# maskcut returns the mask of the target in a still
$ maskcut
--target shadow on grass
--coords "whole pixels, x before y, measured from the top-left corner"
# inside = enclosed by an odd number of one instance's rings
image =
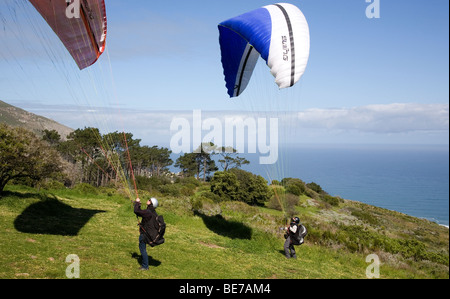
[[[56,197],[47,195],[29,193],[25,194],[14,193],[13,195],[22,198],[34,198],[39,197],[41,201],[30,205],[15,219],[14,224],[15,227],[19,232],[35,234],[57,235],[68,236],[76,236],[83,227],[88,223],[90,219],[98,213],[102,213],[107,211],[72,208],[72,207],[59,201]]]
[[[286,253],[285,253],[284,249],[282,250],[278,250],[279,253],[285,257],[286,257]]]
[[[149,260],[149,266],[157,267],[162,263],[158,260],[153,259],[150,255],[148,256]],[[132,258],[136,259],[139,265],[142,265],[142,256],[136,252],[132,252],[131,255]]]
[[[246,225],[242,223],[234,221],[229,221],[224,218],[220,215],[208,216],[204,214],[197,212],[193,212],[197,216],[201,217],[204,223],[208,229],[219,235],[233,239],[246,239],[250,240],[252,236],[252,229]]]

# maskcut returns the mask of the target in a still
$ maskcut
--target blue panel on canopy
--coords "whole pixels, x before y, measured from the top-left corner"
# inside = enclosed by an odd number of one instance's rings
[[[228,20],[219,24],[219,29],[220,35],[219,39],[222,55],[222,61],[227,89],[230,97],[237,96],[242,92],[248,82],[242,82],[243,73],[246,71],[252,72],[256,60],[247,64],[249,56],[252,54],[253,48],[267,61],[269,53],[272,27],[270,14],[264,7]]]
[[[287,3],[279,3],[263,7],[230,19],[219,24],[220,39],[219,37],[222,56],[222,61],[228,94],[232,97],[239,96],[248,85],[259,56],[265,60],[280,89],[292,87],[304,74],[309,58],[310,45],[309,26],[302,12],[294,5]]]

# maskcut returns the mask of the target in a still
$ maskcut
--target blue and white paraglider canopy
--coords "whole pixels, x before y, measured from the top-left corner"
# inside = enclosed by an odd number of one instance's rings
[[[280,88],[290,87],[300,80],[305,70],[309,58],[310,44],[309,27],[304,15],[296,6],[286,3],[280,3],[263,7],[220,23],[219,28],[220,35],[219,39],[226,84],[230,97],[237,97],[245,90],[251,77],[259,56],[266,61],[276,82]]]

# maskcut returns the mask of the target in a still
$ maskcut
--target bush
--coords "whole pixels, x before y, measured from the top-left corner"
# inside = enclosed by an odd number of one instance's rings
[[[340,245],[350,252],[382,251],[393,254],[398,254],[407,259],[413,259],[416,261],[426,260],[446,265],[448,266],[449,262],[448,252],[433,252],[428,249],[425,244],[417,240],[407,239],[397,239],[389,237],[367,229],[365,227],[356,225],[339,225],[339,229],[335,232],[328,227],[322,226],[316,224],[308,227],[308,239],[312,242],[331,247],[336,245]],[[307,220],[306,222],[312,222]]]
[[[202,192],[201,195],[205,198],[212,200],[212,201],[217,203],[221,202],[221,200],[220,196],[219,196],[215,194],[209,190],[208,191]]]
[[[66,189],[64,183],[54,180],[49,180],[43,184],[42,187],[43,189],[48,190],[61,190]]]
[[[76,185],[74,185],[76,186],[72,189],[82,194],[88,195],[89,194],[98,194],[97,188],[89,184],[85,183],[81,183]]]
[[[199,187],[201,184],[201,182],[197,179],[194,177],[187,177],[183,178],[177,178],[175,182],[178,183],[185,185],[193,186],[195,187]]]
[[[165,185],[170,183],[168,179],[163,177],[152,177],[136,176],[136,178],[135,178],[138,189],[142,190],[151,191],[155,189],[159,189],[160,186]]]
[[[171,196],[176,197],[180,195],[180,190],[176,184],[169,184],[165,185],[162,185],[158,187],[158,189],[162,194]]]
[[[292,217],[296,214],[297,214],[295,206],[298,205],[299,201],[299,197],[295,195],[288,193],[276,193],[278,194],[272,196],[269,201],[267,205],[268,208],[274,209],[280,211],[284,211],[285,213],[288,217]]]
[[[321,196],[322,201],[323,201],[333,206],[339,206],[340,199],[338,197],[334,197],[329,195],[325,195]]]
[[[196,186],[190,185],[184,185],[186,186],[181,186],[181,188],[179,190],[181,194],[182,195],[186,196],[190,196],[194,195]]]
[[[236,200],[239,186],[239,183],[235,174],[228,171],[225,172],[223,171],[216,172],[211,180],[211,192],[218,196],[223,200]]]
[[[379,223],[378,219],[371,214],[361,210],[353,210],[351,213],[351,215],[356,217],[365,222],[374,226],[379,225]]]
[[[298,185],[292,184],[287,186],[286,185],[286,190],[287,192],[297,196],[299,196],[304,192],[304,188],[303,191]]]
[[[266,180],[262,176],[256,175],[250,172],[235,168],[230,170],[231,173],[235,174],[238,182],[238,188],[235,200],[239,201],[244,202],[251,205],[257,205],[261,206],[270,199],[271,191],[268,186]]]
[[[319,194],[322,194],[324,192],[320,185],[317,184],[313,182],[306,184],[307,187],[312,190]]]
[[[282,180],[282,182],[286,189],[286,192],[299,196],[302,194],[304,194],[306,190],[305,184],[302,180],[293,178],[286,178]]]
[[[283,210],[281,202],[281,200],[279,200],[279,197],[275,195],[273,195],[268,202],[267,205],[268,208],[276,210],[281,211]]]
[[[203,215],[210,216],[219,215],[223,212],[222,211],[219,204],[213,201],[212,200],[202,196],[200,196],[191,199],[192,210]]]

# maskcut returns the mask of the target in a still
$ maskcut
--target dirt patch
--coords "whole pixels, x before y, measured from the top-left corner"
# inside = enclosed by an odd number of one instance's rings
[[[219,246],[215,244],[207,243],[200,241],[199,243],[203,246],[210,248],[225,249],[224,247]]]

